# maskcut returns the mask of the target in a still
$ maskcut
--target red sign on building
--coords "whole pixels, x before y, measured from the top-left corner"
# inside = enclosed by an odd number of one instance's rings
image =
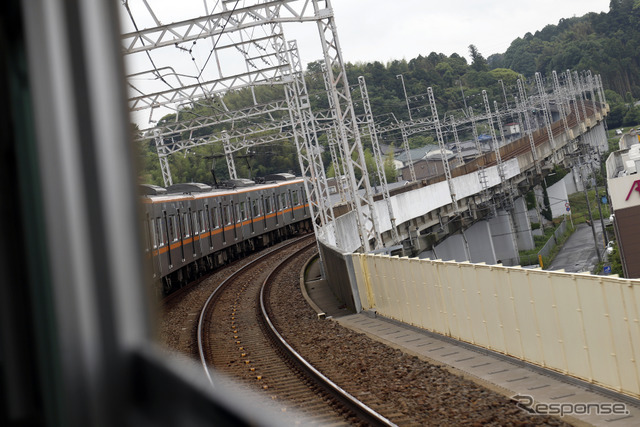
[[[640,195],[640,180],[635,180],[637,181],[634,181],[628,194],[625,200],[626,201],[628,201],[631,195],[634,190],[638,192]]]

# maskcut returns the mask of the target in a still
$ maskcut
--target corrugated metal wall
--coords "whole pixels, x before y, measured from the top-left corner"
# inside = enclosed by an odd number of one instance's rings
[[[640,281],[608,277],[476,264],[425,260],[362,254],[352,254],[358,290],[363,308],[376,310],[379,314],[546,367],[636,397],[640,397],[640,370],[637,363],[640,353]]]

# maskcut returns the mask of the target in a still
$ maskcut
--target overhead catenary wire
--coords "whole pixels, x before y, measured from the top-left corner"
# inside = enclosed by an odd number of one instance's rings
[[[153,59],[149,50],[144,50],[147,56],[152,65],[154,71],[158,79],[159,79],[168,86],[172,89],[175,89],[170,83],[166,81],[159,71]],[[131,11],[128,4],[128,0],[122,0],[122,3],[125,8],[130,19],[137,33],[140,35],[140,31]],[[143,37],[139,37],[143,46],[145,45]]]

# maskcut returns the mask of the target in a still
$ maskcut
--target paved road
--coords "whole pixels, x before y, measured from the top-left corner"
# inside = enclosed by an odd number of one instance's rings
[[[591,272],[598,262],[598,259],[596,251],[591,227],[583,223],[578,225],[575,232],[571,235],[552,262],[549,270],[556,270],[563,269],[568,272]],[[602,236],[602,231],[600,221],[596,221],[596,228],[598,243],[602,254],[604,254],[602,247],[604,243]]]

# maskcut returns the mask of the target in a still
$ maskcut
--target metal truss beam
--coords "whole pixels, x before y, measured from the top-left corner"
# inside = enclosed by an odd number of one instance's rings
[[[551,117],[550,106],[548,98],[545,90],[543,85],[542,78],[540,73],[536,72],[535,75],[536,83],[542,107],[545,125],[550,143],[554,155],[555,157],[556,151],[556,146],[554,138],[551,124],[552,122]]]
[[[531,121],[530,116],[529,98],[527,97],[525,89],[521,79],[517,79],[517,84],[520,97],[521,112],[523,113],[525,121],[526,127],[525,131],[526,131],[529,141],[532,155],[536,170],[539,175],[541,172],[541,166],[540,166],[534,139],[533,134],[533,130]]]
[[[235,180],[238,178],[234,160],[233,158],[232,151],[230,148],[229,137],[225,131],[222,135],[224,143],[224,149],[225,159],[226,161],[230,179]]]
[[[286,86],[287,99],[290,104],[289,109],[293,131],[301,172],[304,179],[305,188],[311,208],[314,230],[320,234],[328,224],[334,220],[333,209],[329,200],[329,193],[324,168],[321,157],[321,150],[318,142],[314,116],[312,112],[302,67],[296,42],[292,41],[289,46],[290,61],[293,65],[293,83]]]
[[[372,240],[375,248],[381,248],[382,241],[375,207],[363,150],[341,50],[330,0],[312,0],[318,30],[323,50],[325,80],[327,84],[329,103],[333,112],[333,117],[335,121],[338,141],[343,147],[343,151],[346,156],[343,161],[346,166],[346,172],[350,195],[355,202],[354,207],[361,245],[365,252],[370,252]],[[356,170],[360,176],[356,179]]]
[[[228,139],[227,144],[232,152],[239,151],[243,149],[250,148],[255,145],[261,145],[279,141],[292,139],[294,136],[294,131],[290,129],[269,134],[248,138],[249,133],[223,131],[218,133],[202,137],[186,139],[164,139],[160,144],[168,155],[200,146],[209,145],[217,143],[225,144]],[[255,132],[256,135],[260,132]]]
[[[338,156],[338,151],[340,147],[336,140],[334,136],[334,129],[332,128],[327,131],[327,135],[328,143],[330,149],[330,153],[334,170],[336,185],[337,190],[340,196],[341,202],[349,202],[345,192],[342,180],[344,173],[340,159],[344,156]]]
[[[409,134],[405,125],[402,121],[399,124],[400,128],[403,145],[403,148],[406,154],[407,158],[408,168],[409,166],[410,180],[414,183],[417,179],[417,174],[416,176],[415,168],[413,163],[413,159],[411,158],[409,141],[408,138]]]
[[[319,19],[310,6],[311,0],[277,0],[273,1],[267,1],[236,9],[231,11],[227,10],[196,18],[124,34],[121,38],[124,55],[146,51],[211,37],[215,38],[223,33],[227,34],[237,31],[251,28],[269,23],[299,22],[312,21]]]
[[[252,118],[279,112],[288,112],[287,102],[283,99],[263,104],[251,106],[244,109],[228,111],[217,109],[207,116],[198,116],[188,110],[181,111],[181,116],[193,116],[193,118],[174,122],[170,122],[154,128],[154,132],[159,136],[165,136],[174,135],[178,133],[191,132],[195,130],[209,127],[224,123],[229,123],[242,122]],[[281,122],[282,126],[291,126],[288,120]],[[143,135],[136,140],[143,140],[147,137]]]
[[[429,100],[435,126],[436,133],[446,180],[447,181],[454,209],[457,213],[458,207],[458,203],[453,184],[448,158],[446,154],[446,148],[444,142],[443,133],[441,128],[436,105],[432,87],[428,87],[428,92]]]
[[[566,133],[568,134],[569,130],[568,119],[568,114],[566,110],[566,106],[567,100],[565,95],[564,97],[564,91],[559,82],[558,75],[554,69],[552,73],[553,81],[553,91],[555,96],[556,102],[563,124]]]
[[[380,147],[375,128],[375,124],[367,90],[366,83],[364,76],[359,76],[358,79],[366,118],[372,145],[374,159],[376,163],[376,171],[379,185],[380,185],[385,203],[388,211],[391,224],[391,229],[392,243],[396,244],[400,242],[396,226],[395,216],[391,202],[385,170],[384,159]]]
[[[576,86],[576,95],[579,101],[582,112],[583,117],[584,119],[588,118],[585,104],[585,100],[584,91],[581,82],[581,80],[577,71],[573,71],[573,77],[575,80]]]
[[[157,108],[162,106],[186,104],[198,99],[208,99],[218,94],[226,93],[232,89],[238,89],[250,87],[261,83],[266,84],[271,84],[275,81],[286,83],[285,73],[283,72],[290,68],[290,64],[282,64],[244,73],[229,76],[216,80],[184,86],[147,94],[143,93],[130,82],[129,85],[133,91],[140,93],[140,95],[129,98],[129,106],[132,111],[137,111],[149,108]]]
[[[491,136],[492,140],[493,148],[495,155],[498,168],[499,178],[500,176],[501,183],[505,183],[505,177],[504,168],[501,157],[500,150],[500,146],[498,142],[496,133],[495,128],[493,122],[493,118],[489,103],[487,94],[486,90],[482,90],[482,95],[486,113],[488,117],[488,123]]]

